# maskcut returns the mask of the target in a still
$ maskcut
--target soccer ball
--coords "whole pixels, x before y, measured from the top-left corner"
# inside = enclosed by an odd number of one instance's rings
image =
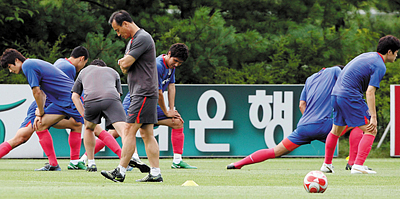
[[[304,181],[304,185],[303,183],[305,190],[309,193],[322,193],[327,189],[328,183],[327,178],[323,172],[319,171],[311,171],[305,176]]]

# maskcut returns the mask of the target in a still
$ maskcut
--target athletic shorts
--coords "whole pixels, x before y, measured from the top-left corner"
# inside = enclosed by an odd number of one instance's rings
[[[368,106],[362,98],[346,98],[332,95],[331,100],[332,106],[334,110],[333,113],[333,119],[334,117],[333,123],[338,126],[344,126],[348,125],[350,127],[356,127],[361,126],[367,124],[371,117],[369,111]]]
[[[158,98],[156,97],[153,98],[140,96],[131,96],[131,102],[128,110],[127,123],[149,124],[156,124],[158,120],[157,119],[157,108]]]
[[[27,115],[24,120],[21,124],[20,128],[26,127],[30,124],[33,124],[34,120],[36,117],[35,112],[37,107],[36,103],[32,103],[28,109],[27,114]]]
[[[73,103],[69,104],[71,105],[67,107],[61,107],[53,103],[52,103],[46,108],[45,109],[45,114],[50,114],[63,115],[66,117],[63,119],[67,119],[67,120],[72,117],[77,122],[84,123],[84,121],[82,117],[78,111]]]
[[[100,101],[86,102],[84,103],[85,113],[84,117],[88,121],[96,124],[100,124],[101,122],[101,118],[104,117],[106,121],[106,126],[107,126],[116,122],[125,122],[126,118],[124,110],[122,105],[120,101],[119,100],[111,99],[105,99]]]
[[[314,140],[318,140],[325,143],[327,135],[329,134],[332,128],[333,123],[331,118],[319,123],[315,123],[303,125],[298,126],[287,138],[292,142],[295,144],[300,145],[309,144]]]

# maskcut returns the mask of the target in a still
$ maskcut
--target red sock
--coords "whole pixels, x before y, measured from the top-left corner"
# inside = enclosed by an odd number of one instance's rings
[[[118,143],[112,135],[107,132],[108,131],[103,130],[99,135],[97,140],[101,139],[105,145],[117,155],[118,155],[119,158],[121,158],[121,148]],[[95,147],[95,153],[96,153],[103,147],[99,148],[97,152]],[[96,148],[97,146],[98,141],[96,141]],[[103,146],[104,148],[104,145]]]
[[[325,146],[325,161],[324,159],[325,164],[332,164],[332,161],[334,153],[337,143],[339,136],[337,136],[331,133],[329,133],[326,139]]]
[[[1,158],[9,153],[12,149],[11,145],[7,142],[2,142],[4,143],[0,144],[0,158]]]
[[[356,159],[354,163],[358,165],[363,165],[372,147],[373,142],[375,138],[376,137],[370,134],[364,134],[359,144],[358,151]]]
[[[363,136],[363,132],[360,128],[356,127],[350,132],[349,141],[349,158],[348,163],[349,165],[353,165],[355,160],[357,156],[358,148],[360,141],[361,140]]]
[[[68,142],[69,140],[70,150],[70,160],[79,160],[81,144],[81,133],[75,132],[70,132]]]
[[[269,149],[262,149],[255,152],[241,160],[233,164],[238,169],[239,169],[243,166],[250,164],[261,162],[266,160],[269,159],[275,158],[275,156],[274,149],[273,148]]]
[[[36,135],[37,134],[39,138],[39,142],[41,145],[43,150],[48,158],[49,162],[49,164],[53,166],[57,166],[58,164],[56,157],[55,150],[54,151],[53,141],[51,135],[47,129],[43,131],[36,131]]]
[[[171,132],[171,141],[173,149],[173,153],[179,154],[183,154],[184,138],[183,128],[179,129],[172,129]]]

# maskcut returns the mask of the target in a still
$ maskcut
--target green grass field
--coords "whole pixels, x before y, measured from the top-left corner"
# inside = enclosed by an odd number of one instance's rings
[[[335,174],[327,174],[328,182],[328,188],[324,194],[308,194],[303,187],[303,178],[310,170],[318,170],[323,162],[323,158],[279,158],[270,160],[257,164],[246,166],[239,170],[226,170],[226,165],[239,159],[185,159],[188,163],[198,166],[198,170],[180,170],[170,169],[171,159],[160,159],[160,165],[162,174],[164,179],[164,183],[139,183],[134,181],[145,176],[136,169],[128,173],[124,183],[116,183],[106,179],[98,172],[75,171],[67,170],[68,159],[58,160],[63,170],[59,172],[38,172],[33,170],[42,166],[47,161],[43,159],[0,159],[0,198],[130,198],[213,198],[400,198],[400,159],[394,158],[367,159],[366,164],[378,173],[374,175],[352,175],[344,169],[346,162],[345,158],[335,158],[333,163],[335,167]],[[118,159],[97,159],[96,163],[99,170],[111,170],[118,165]],[[187,180],[194,180],[199,186],[180,186]],[[148,163],[147,159],[143,159],[144,163]]]

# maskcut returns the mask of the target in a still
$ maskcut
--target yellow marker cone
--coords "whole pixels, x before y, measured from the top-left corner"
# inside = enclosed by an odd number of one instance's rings
[[[186,182],[181,185],[183,186],[199,186],[197,183],[192,180],[187,180]]]

